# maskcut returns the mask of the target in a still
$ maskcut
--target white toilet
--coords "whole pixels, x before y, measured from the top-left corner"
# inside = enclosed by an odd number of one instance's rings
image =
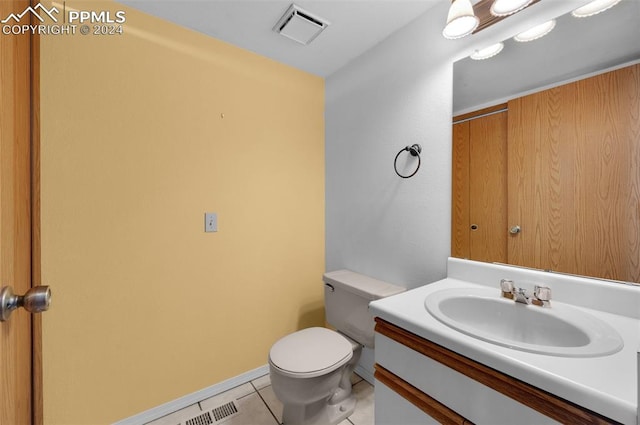
[[[354,412],[356,400],[351,393],[351,375],[358,362],[363,346],[374,348],[374,321],[368,310],[368,305],[371,301],[403,292],[404,288],[346,270],[340,270],[324,274],[326,320],[336,331],[318,327],[304,329],[283,337],[272,346],[269,355],[270,378],[274,393],[283,404],[283,421],[285,425],[336,425]]]

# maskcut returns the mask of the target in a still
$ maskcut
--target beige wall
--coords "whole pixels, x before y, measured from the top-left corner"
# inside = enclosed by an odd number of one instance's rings
[[[42,241],[43,281],[53,287],[53,305],[43,318],[45,423],[52,424],[103,424],[122,419],[266,364],[269,347],[279,337],[298,328],[323,323],[321,274],[324,270],[324,80],[229,45],[108,2],[66,2],[66,7],[127,10],[124,36],[43,36],[41,65],[42,163]],[[219,213],[219,233],[203,233],[205,210]]]

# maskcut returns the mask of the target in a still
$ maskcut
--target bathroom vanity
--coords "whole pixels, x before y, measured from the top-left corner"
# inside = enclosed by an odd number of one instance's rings
[[[456,424],[473,423],[480,424],[607,423],[638,424],[638,371],[640,335],[640,286],[500,265],[449,258],[447,278],[370,304],[370,310],[376,318],[376,408],[376,424],[395,424],[401,417],[403,424],[445,423]],[[516,301],[501,291],[501,279],[511,279],[516,289],[524,288],[529,298]],[[533,295],[535,285],[550,288],[551,298],[547,306],[532,305],[530,301],[539,304]]]

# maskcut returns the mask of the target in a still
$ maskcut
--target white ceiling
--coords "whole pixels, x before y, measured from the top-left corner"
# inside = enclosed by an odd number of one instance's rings
[[[294,0],[119,0],[123,4],[205,34],[322,77],[327,77],[438,3],[444,0],[295,0],[296,4],[311,13],[329,21],[331,25],[306,47],[276,33],[272,29]],[[447,17],[443,15],[443,25]]]
[[[440,13],[444,24],[446,7],[433,7],[451,0],[117,0],[122,3],[152,15],[200,32],[321,77],[327,77],[423,14],[428,13]],[[640,57],[640,26],[635,21],[640,13],[640,0],[624,0],[621,4],[594,17],[578,19],[567,17],[560,19],[555,30],[539,42],[523,43],[508,42],[503,52],[495,58],[485,61],[460,60],[456,63],[454,77],[454,111],[462,113],[530,89],[550,84]],[[292,3],[332,23],[314,41],[305,46],[276,33],[272,29]],[[589,0],[545,0],[517,15],[530,15],[522,20],[530,24],[550,13],[555,18],[557,8],[570,10],[583,4]],[[462,40],[448,41],[463,51],[466,45],[480,42],[493,29],[489,29]],[[518,17],[508,20],[515,26]],[[581,34],[579,39],[572,37]]]

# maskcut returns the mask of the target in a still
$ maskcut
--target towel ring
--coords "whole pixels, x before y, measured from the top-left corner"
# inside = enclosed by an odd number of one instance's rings
[[[412,177],[416,174],[420,167],[421,163],[421,159],[420,155],[421,151],[421,146],[418,144],[414,144],[411,146],[407,146],[399,151],[394,160],[394,169],[397,175],[402,178],[406,179]],[[397,165],[397,161],[400,154],[405,151],[409,151],[410,155],[418,158],[418,164],[415,170],[411,174],[407,175],[403,175],[398,172]]]

